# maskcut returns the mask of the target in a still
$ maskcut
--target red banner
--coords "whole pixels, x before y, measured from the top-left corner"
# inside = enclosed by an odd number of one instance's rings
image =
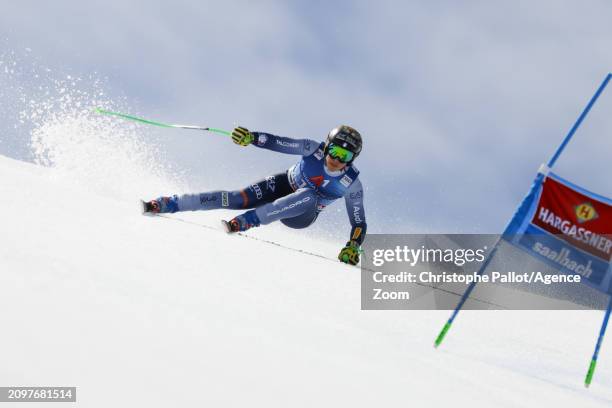
[[[549,177],[544,182],[540,198],[533,218],[531,223],[563,239],[569,243],[607,262],[611,260],[612,252],[612,206],[606,203],[583,194],[560,182]]]

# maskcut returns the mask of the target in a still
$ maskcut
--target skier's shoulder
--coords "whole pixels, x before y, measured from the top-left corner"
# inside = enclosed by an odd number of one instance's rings
[[[324,156],[325,142],[321,141],[321,142],[311,139],[303,139],[304,147],[304,157],[310,156],[314,156],[318,160],[323,160]]]
[[[353,179],[353,183],[360,183],[359,178],[360,171],[359,171],[357,167],[356,167],[352,164],[350,164],[347,169],[346,173],[351,175]]]
[[[361,184],[359,180],[359,171],[350,164],[347,169],[343,173],[342,177],[339,180],[340,184],[344,186],[345,190],[345,195],[362,189]]]

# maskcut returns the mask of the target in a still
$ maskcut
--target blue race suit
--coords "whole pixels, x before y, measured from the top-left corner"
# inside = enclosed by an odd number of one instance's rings
[[[185,194],[175,198],[177,204],[172,211],[188,211],[218,209],[218,208],[241,209],[255,208],[255,212],[261,224],[267,224],[279,220],[284,224],[292,228],[305,228],[312,224],[325,207],[338,199],[344,197],[347,211],[351,225],[350,240],[362,244],[367,227],[363,204],[363,186],[358,178],[359,172],[351,163],[338,172],[332,172],[325,167],[324,143],[308,139],[293,139],[260,132],[252,132],[254,139],[253,144],[257,147],[287,154],[301,155],[302,159],[283,173],[267,177],[263,180],[252,184],[241,190],[231,191],[214,191],[197,194]]]

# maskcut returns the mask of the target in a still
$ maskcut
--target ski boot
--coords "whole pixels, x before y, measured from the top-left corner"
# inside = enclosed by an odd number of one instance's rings
[[[260,225],[260,221],[257,216],[254,210],[250,210],[245,213],[238,216],[234,218],[229,221],[222,220],[222,223],[227,233],[243,232],[253,227],[257,227]]]
[[[162,213],[173,213],[178,211],[177,196],[175,195],[171,197],[160,197],[156,199],[146,202],[141,199],[142,213],[148,215],[152,215]]]

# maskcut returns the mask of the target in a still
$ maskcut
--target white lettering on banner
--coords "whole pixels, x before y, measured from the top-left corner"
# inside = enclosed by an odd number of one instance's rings
[[[591,277],[592,271],[591,267],[592,263],[590,259],[585,265],[579,263],[569,258],[570,250],[564,247],[558,253],[554,250],[546,246],[540,242],[536,242],[532,248],[535,252],[560,265],[566,269],[579,274],[587,278]]]
[[[612,247],[612,241],[604,236],[595,233],[583,227],[579,227],[571,222],[558,216],[548,209],[541,206],[537,217],[540,221],[548,225],[564,234],[577,240],[583,242],[596,249],[605,253],[610,254]]]

